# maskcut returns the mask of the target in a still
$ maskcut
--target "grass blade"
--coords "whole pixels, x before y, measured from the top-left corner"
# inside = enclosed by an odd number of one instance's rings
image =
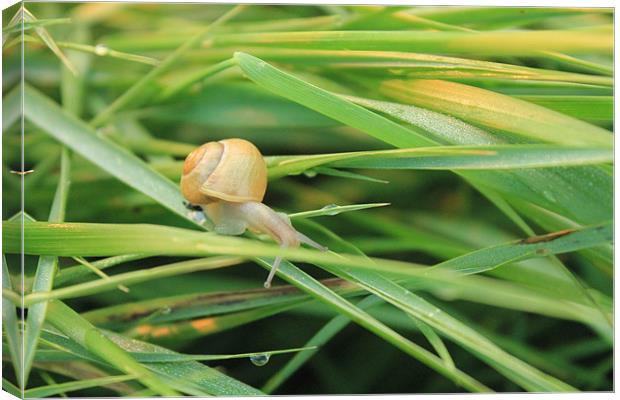
[[[136,379],[140,380],[145,386],[164,396],[175,396],[179,394],[163,383],[142,365],[137,362],[122,349],[103,335],[99,330],[81,317],[77,313],[60,301],[56,300],[49,302],[48,313],[48,321],[71,339],[124,372]]]
[[[426,53],[496,55],[533,55],[538,56],[540,51],[551,51],[571,53],[587,52],[594,54],[611,54],[614,45],[609,33],[597,31],[541,30],[538,31],[499,31],[474,33],[468,32],[389,31],[330,31],[235,34],[224,34],[216,36],[209,44],[213,47],[252,46],[277,46],[289,48],[301,48],[353,50],[388,50]]]
[[[358,152],[270,158],[269,176],[273,179],[286,175],[295,175],[318,166],[327,165],[338,167],[380,169],[435,169],[468,170],[476,169],[487,170],[538,168],[558,166],[611,163],[614,157],[610,148],[580,148],[544,145],[498,145],[496,146],[470,146],[422,147],[407,149]]]
[[[2,329],[7,341],[12,365],[20,387],[26,387],[23,383],[24,376],[23,367],[22,338],[17,318],[17,307],[13,302],[3,298],[2,303]],[[4,253],[2,256],[2,289],[13,290],[10,276]],[[21,397],[21,390],[18,388],[16,396]],[[21,306],[21,301],[17,304]]]
[[[123,182],[155,199],[172,211],[184,217],[187,211],[183,205],[183,199],[176,185],[166,178],[154,171],[144,162],[123,148],[98,136],[94,130],[83,122],[63,110],[55,103],[30,86],[26,86],[24,90],[25,102],[25,115],[27,119],[82,156]]]
[[[465,274],[471,274],[480,273],[523,258],[537,255],[560,254],[611,242],[613,237],[611,222],[598,226],[585,228],[580,230],[566,230],[540,236],[536,236],[516,242],[478,250],[449,260],[429,269],[449,269]]]
[[[294,76],[278,69],[259,59],[248,54],[237,52],[234,57],[239,66],[248,77],[260,86],[278,95],[317,111],[345,124],[369,133],[378,138],[399,147],[407,147],[428,145],[429,141],[418,133],[405,128],[346,100],[335,96],[325,90],[309,84]]]
[[[30,398],[34,398],[53,397],[58,394],[79,390],[102,386],[114,383],[128,381],[136,378],[129,375],[121,375],[119,376],[113,376],[69,382],[38,387],[26,390],[24,393],[25,397]]]
[[[512,133],[530,139],[570,145],[593,145],[612,146],[612,137],[609,131],[553,111],[507,96],[471,86],[458,83],[436,80],[393,80],[382,83],[381,91],[390,97],[416,105],[449,114],[469,122]]]
[[[404,338],[363,311],[325,287],[308,275],[289,262],[283,261],[278,271],[278,275],[297,287],[313,296],[318,300],[327,304],[360,325],[381,337],[406,353],[419,360],[443,375],[469,390],[476,391],[489,391],[490,389],[466,374],[457,369],[452,370],[446,367],[441,360],[431,353]],[[269,270],[271,266],[271,260],[258,259],[259,264]]]
[[[48,303],[44,301],[34,305],[29,308],[24,335],[24,387],[27,385],[28,379],[39,340],[41,329],[45,320],[48,307]],[[67,199],[68,198],[70,167],[70,155],[65,147],[61,154],[61,163],[60,176],[52,206],[48,219],[50,223],[60,223],[64,221]],[[58,260],[56,256],[40,256],[32,286],[32,293],[46,292],[52,289],[55,275],[57,270]]]

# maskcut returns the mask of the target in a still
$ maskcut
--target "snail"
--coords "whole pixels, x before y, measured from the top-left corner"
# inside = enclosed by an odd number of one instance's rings
[[[298,247],[302,242],[323,251],[328,250],[301,233],[295,230],[286,214],[278,213],[262,203],[267,187],[267,166],[259,150],[251,142],[241,139],[228,139],[206,143],[192,151],[185,159],[180,186],[182,194],[187,201],[190,209],[201,209],[213,223],[216,233],[226,235],[241,235],[248,229],[252,231],[269,235],[282,247]],[[282,259],[279,255],[275,259],[264,286],[269,288]]]

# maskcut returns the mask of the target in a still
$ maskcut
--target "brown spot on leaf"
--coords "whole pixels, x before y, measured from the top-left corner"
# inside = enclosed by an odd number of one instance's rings
[[[562,230],[544,235],[536,236],[524,239],[519,242],[522,244],[533,244],[553,241],[559,238],[570,234],[576,231],[573,229]]]

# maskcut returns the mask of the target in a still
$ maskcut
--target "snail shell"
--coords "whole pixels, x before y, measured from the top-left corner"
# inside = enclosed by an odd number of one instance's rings
[[[267,168],[264,160],[259,150],[251,142],[241,139],[227,139],[216,142],[209,142],[199,147],[190,153],[185,160],[180,186],[183,196],[190,202],[194,204],[208,204],[220,200],[236,203],[252,201],[262,203],[267,187]]]

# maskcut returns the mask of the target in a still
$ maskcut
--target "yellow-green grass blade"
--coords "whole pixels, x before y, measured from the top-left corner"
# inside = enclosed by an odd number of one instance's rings
[[[48,303],[44,301],[30,307],[28,313],[24,335],[24,387],[27,385],[28,379],[38,344],[41,330],[47,314]],[[51,223],[62,223],[64,220],[70,182],[69,179],[71,166],[70,165],[70,156],[67,149],[63,148],[61,155],[61,161],[60,176],[48,220]],[[57,271],[58,263],[58,257],[47,255],[39,258],[35,275],[32,286],[32,293],[47,292],[53,288],[55,275]]]
[[[33,292],[30,299],[33,300],[44,298],[51,298],[62,299],[80,297],[106,291],[113,290],[121,284],[127,286],[154,279],[161,279],[170,276],[175,276],[181,274],[227,267],[241,263],[243,259],[239,257],[212,257],[169,264],[149,269],[144,269],[115,275],[107,279],[102,280],[98,279],[75,285],[52,290],[50,289],[43,293]]]
[[[3,298],[2,303],[2,329],[7,341],[10,358],[19,386],[23,388],[25,386],[22,382],[24,377],[23,368],[23,352],[22,348],[23,343],[17,316],[17,306],[21,306],[21,301],[15,304],[13,302]],[[3,289],[12,290],[11,276],[9,272],[4,253],[2,254],[2,285]],[[21,390],[17,389],[18,394],[15,395],[21,398]]]
[[[385,75],[402,76],[414,75],[419,78],[499,80],[508,79],[514,82],[534,81],[539,82],[560,82],[612,86],[612,80],[609,76],[592,75],[538,68],[533,68],[517,65],[464,58],[451,57],[433,54],[391,51],[322,50],[312,49],[264,48],[253,46],[238,46],[234,48],[222,48],[203,50],[194,50],[186,55],[187,61],[219,61],[238,50],[249,53],[266,60],[294,65],[300,68],[317,67],[348,71],[359,70]]]
[[[72,223],[54,224],[33,222],[25,225],[25,253],[66,256],[83,255],[102,256],[112,254],[134,253],[137,249],[142,253],[156,255],[190,255],[195,256],[217,254],[236,255],[244,257],[264,256],[269,257],[280,255],[288,259],[307,262],[326,263],[358,269],[365,269],[415,278],[418,283],[425,286],[448,285],[457,291],[462,289],[479,301],[499,300],[482,298],[484,291],[489,290],[497,294],[492,295],[508,299],[528,293],[534,303],[526,302],[511,305],[509,301],[498,301],[504,306],[523,307],[563,318],[568,318],[599,323],[599,315],[585,312],[582,308],[589,309],[589,305],[575,303],[570,305],[564,302],[550,302],[544,294],[511,285],[500,290],[501,284],[479,277],[458,275],[451,271],[438,270],[429,274],[417,264],[385,259],[368,259],[356,256],[343,257],[334,253],[327,253],[304,249],[282,249],[276,246],[241,238],[225,237],[177,228],[149,225],[87,224]],[[536,250],[549,254],[575,250],[579,247],[569,243],[551,241],[545,242],[531,238],[532,243],[517,243],[529,257],[537,257]],[[3,228],[3,238],[6,252],[19,252],[21,248],[19,240],[20,225],[15,222],[5,222]],[[27,304],[35,300],[39,301],[50,297],[50,292],[23,299]],[[578,230],[566,236],[580,236]],[[476,293],[468,291],[478,285]],[[583,245],[593,245],[593,242],[582,242]]]
[[[468,146],[422,147],[406,149],[311,155],[305,156],[273,157],[268,158],[269,176],[272,179],[287,175],[295,175],[318,166],[327,165],[335,167],[381,169],[435,169],[468,170],[476,169],[485,170],[539,168],[561,166],[613,163],[613,154],[611,149],[605,147],[593,148],[541,145],[497,145],[495,146]]]
[[[381,84],[381,91],[392,98],[414,105],[448,114],[472,123],[507,132],[538,142],[549,142],[572,145],[593,145],[611,146],[613,138],[609,131],[576,119],[521,100],[487,90],[453,82],[437,80],[390,80]]]
[[[54,396],[62,393],[102,386],[114,383],[127,381],[135,379],[135,377],[128,375],[121,375],[117,376],[113,376],[75,381],[36,387],[29,389],[24,392],[24,396],[28,398],[35,398],[54,397]]]
[[[292,48],[355,50],[385,50],[453,54],[506,56],[511,55],[533,55],[538,56],[540,51],[551,51],[571,53],[611,54],[613,50],[613,36],[610,32],[594,30],[585,31],[555,30],[521,31],[465,32],[383,31],[335,31],[256,33],[222,34],[214,37],[206,44],[213,47],[246,45],[257,46],[276,46]]]
[[[92,270],[81,264],[78,264],[73,266],[63,267],[61,271],[59,271],[54,280],[54,286],[57,287],[65,286],[66,284],[79,282],[93,276],[94,274]],[[139,254],[131,254],[125,255],[114,256],[90,262],[98,269],[102,270],[127,262],[139,260],[146,258],[147,256]]]
[[[583,224],[596,223],[608,219],[611,214],[612,182],[610,175],[598,168],[582,167],[578,168],[553,168],[544,170],[536,169],[525,171],[464,171],[458,173],[476,186],[484,186],[493,188],[505,197],[519,198],[570,217]],[[417,107],[396,103],[356,98],[355,101],[374,110],[387,114],[401,121],[415,125],[432,134],[433,139],[445,143],[472,144],[481,145],[506,142],[506,138],[496,135],[492,137],[488,133],[454,118],[442,114]]]
[[[174,396],[179,394],[162,382],[142,365],[137,362],[124,350],[110,340],[99,330],[81,317],[74,310],[57,300],[49,302],[47,317],[47,321],[55,327],[81,346],[87,349],[108,362],[115,367],[143,383],[147,387],[164,396]]]

